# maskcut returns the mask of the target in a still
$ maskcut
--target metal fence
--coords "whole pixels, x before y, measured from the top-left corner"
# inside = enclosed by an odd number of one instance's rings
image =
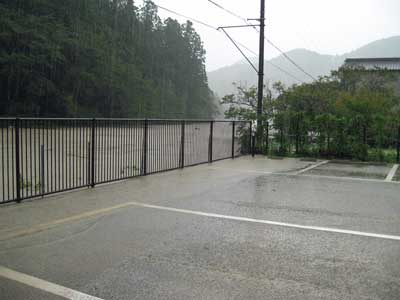
[[[1,135],[0,162],[1,166],[0,183],[0,203],[7,203],[85,187],[93,187],[98,184],[161,172],[238,156],[250,153],[250,141],[251,123],[246,121],[153,120],[109,119],[36,119],[2,118],[0,122]]]
[[[293,155],[321,157],[328,157],[361,160],[379,162],[400,163],[400,128],[397,124],[390,126],[386,126],[385,130],[367,133],[364,131],[347,132],[336,128],[331,128],[329,132],[320,132],[316,131],[300,134],[291,134],[287,131],[279,130],[269,128],[264,137],[264,153],[269,154],[287,156]]]

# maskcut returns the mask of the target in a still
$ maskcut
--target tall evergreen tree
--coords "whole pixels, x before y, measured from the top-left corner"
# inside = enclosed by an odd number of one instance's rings
[[[182,25],[170,18],[162,22],[157,13],[157,6],[147,0],[141,8],[136,7],[133,0],[36,0],[24,1],[20,0],[8,1],[2,0],[0,4],[0,102],[0,116],[32,116],[117,117],[144,117],[173,118],[182,117],[199,118],[212,117],[215,111],[213,96],[208,86],[205,68],[205,52],[200,38],[189,21]]]

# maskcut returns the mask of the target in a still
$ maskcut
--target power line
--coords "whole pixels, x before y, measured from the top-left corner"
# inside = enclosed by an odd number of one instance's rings
[[[267,38],[264,39],[272,46],[276,49],[288,60],[300,70],[309,77],[314,80],[317,81],[317,79],[309,73],[306,71],[301,67],[292,59],[284,52],[271,41]]]
[[[187,19],[193,21],[191,22],[197,23],[211,29],[216,30],[219,32],[217,28],[211,25],[199,20],[193,18],[182,14],[170,9],[163,7],[159,5],[155,4],[158,8],[173,14]],[[269,61],[266,62],[279,70],[293,79],[294,79],[299,82],[304,83],[304,81],[298,78],[289,72],[275,64]],[[231,38],[234,42],[235,43],[245,49],[250,53],[251,53],[257,57],[258,57],[258,53],[257,53],[245,45],[239,42],[232,38]],[[247,20],[243,19],[244,20],[247,22]]]
[[[208,2],[209,2],[217,7],[234,16],[237,18],[238,18],[245,21],[247,24],[247,20],[243,18],[239,15],[223,7],[219,4],[211,0],[208,0]]]
[[[280,70],[280,71],[284,73],[293,79],[294,79],[299,82],[304,83],[305,83],[304,81],[298,78],[284,69],[273,63],[269,61],[265,61],[269,64]]]
[[[216,30],[217,32],[221,33],[217,28],[211,25],[206,23],[182,14],[170,9],[155,4],[155,6],[161,9],[176,15],[187,19],[211,29]],[[251,53],[256,55],[257,57],[258,55],[258,54],[243,44],[233,39],[232,39],[234,42]]]
[[[277,65],[271,62],[271,61],[267,61],[265,62],[271,65],[282,72],[283,73],[287,75],[293,79],[299,82],[304,83],[305,83],[304,81],[298,78],[294,75]],[[237,42],[235,42],[256,56],[258,56],[258,54],[254,51],[241,44]]]
[[[268,38],[264,37],[267,42],[278,51],[290,62],[297,68],[306,75],[312,79],[316,81],[317,81],[317,79],[309,73],[306,71],[300,66],[283,51],[278,47],[270,40]],[[248,25],[251,25],[246,19],[235,13],[225,8],[219,4],[214,1],[210,0],[206,0],[215,6],[221,9],[235,17],[243,21]],[[258,33],[259,31],[255,26],[252,26]]]
[[[222,30],[225,34],[231,41],[237,49],[247,61],[256,72],[258,74],[260,74],[260,72],[254,65],[250,60],[244,53],[242,50],[232,38],[226,31],[222,26],[221,28]]]
[[[210,0],[206,0],[215,6],[234,16],[239,19],[243,21],[249,26],[253,27],[257,32],[259,32],[258,28],[249,23],[248,20],[247,20],[239,15],[223,7],[219,4],[214,1]],[[304,81],[299,79],[295,76],[289,72],[275,64],[269,61],[266,62],[268,63],[279,70],[293,79],[294,79],[297,81],[304,83]],[[247,48],[246,49],[257,56],[258,56],[258,54],[251,50]],[[271,44],[272,42],[267,39],[266,40],[267,42]],[[282,53],[283,52],[277,49],[278,51]],[[297,66],[298,68],[300,67],[298,66]]]
[[[204,22],[198,20],[184,15],[177,12],[164,7],[160,6],[156,4],[155,5],[155,6],[161,9],[176,15],[187,19],[212,29],[217,30],[217,28]]]

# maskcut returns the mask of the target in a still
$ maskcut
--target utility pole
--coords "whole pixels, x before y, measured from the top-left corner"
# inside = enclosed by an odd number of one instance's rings
[[[263,98],[264,76],[264,64],[265,28],[265,0],[261,0],[260,15],[260,19],[247,19],[246,25],[227,26],[218,27],[217,30],[222,30],[225,34],[235,46],[251,66],[256,72],[258,76],[257,118],[257,125],[256,132],[253,132],[254,136],[251,138],[256,138],[257,145],[260,152],[263,143],[262,139],[263,135],[263,126],[262,122],[263,104]],[[254,66],[250,59],[246,56],[239,46],[230,36],[225,29],[251,27],[256,28],[254,27],[259,25],[249,24],[247,21],[250,20],[259,21],[260,25],[259,48],[259,65],[258,69]]]
[[[263,126],[262,122],[263,102],[263,97],[264,75],[264,46],[265,38],[264,40],[265,28],[265,0],[261,0],[260,19],[260,30],[259,53],[259,57],[258,80],[258,91],[257,114],[257,143],[258,147],[261,147],[263,143],[262,142]]]

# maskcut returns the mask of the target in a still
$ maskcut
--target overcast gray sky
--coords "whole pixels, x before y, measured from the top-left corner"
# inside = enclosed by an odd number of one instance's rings
[[[400,34],[400,0],[266,0],[266,33],[269,39],[279,46],[282,50],[286,51],[296,48],[306,48],[324,54],[341,54],[351,51],[372,41]],[[155,3],[160,5],[205,22],[216,27],[228,25],[239,25],[241,21],[214,6],[206,0],[154,0]],[[223,34],[201,25],[195,24],[196,31],[201,35],[207,54],[207,70],[210,71],[236,62],[242,59],[239,53]],[[213,0],[226,8],[246,18],[259,18],[260,0]],[[258,34],[251,28],[229,30],[233,37],[258,53]],[[265,52],[266,59],[278,56],[278,52],[267,44]],[[159,14],[163,19],[170,16],[181,22],[185,22],[185,19],[160,10]],[[137,5],[141,5],[141,0],[136,0]]]

